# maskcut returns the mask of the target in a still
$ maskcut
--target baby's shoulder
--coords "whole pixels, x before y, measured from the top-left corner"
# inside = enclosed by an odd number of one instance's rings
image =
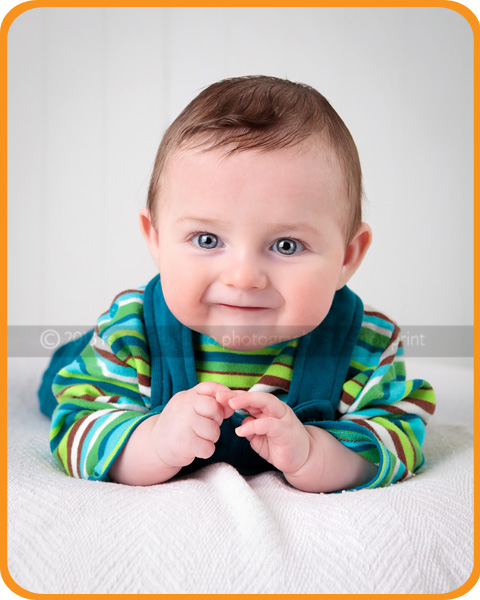
[[[368,341],[375,346],[381,346],[385,347],[398,338],[400,329],[396,321],[387,314],[369,305],[364,305],[363,315],[359,338],[364,341]]]
[[[97,328],[98,334],[104,337],[107,332],[109,336],[114,330],[118,332],[137,331],[144,331],[144,294],[146,285],[136,287],[128,288],[115,295],[108,309],[99,316],[97,323]]]

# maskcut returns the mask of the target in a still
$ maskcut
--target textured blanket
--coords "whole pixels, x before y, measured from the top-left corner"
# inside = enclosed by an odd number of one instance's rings
[[[22,588],[39,593],[437,593],[453,591],[468,579],[473,567],[472,370],[458,365],[432,365],[425,376],[436,387],[439,409],[427,431],[425,467],[414,479],[385,488],[335,494],[311,494],[295,490],[274,472],[243,478],[231,466],[221,463],[161,485],[144,488],[72,479],[62,472],[50,454],[48,444],[49,422],[37,409],[36,390],[45,361],[38,359],[9,359],[8,538],[8,563],[11,576]]]

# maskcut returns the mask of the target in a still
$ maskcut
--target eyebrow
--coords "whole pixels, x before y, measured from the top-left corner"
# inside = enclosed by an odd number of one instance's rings
[[[194,223],[201,225],[217,227],[222,225],[221,221],[214,219],[203,218],[186,216],[181,218],[177,219],[177,223],[189,222]]]
[[[268,226],[271,230],[279,233],[283,232],[294,233],[300,233],[314,235],[318,235],[318,230],[306,222],[301,222],[297,223],[288,224],[280,223],[269,223]],[[220,227],[225,224],[223,221],[215,219],[185,216],[177,219],[177,223],[191,222],[206,227]]]

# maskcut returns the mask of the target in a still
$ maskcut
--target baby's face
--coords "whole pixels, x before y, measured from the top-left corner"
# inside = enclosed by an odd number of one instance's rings
[[[225,158],[223,150],[200,153],[195,150],[181,151],[172,156],[168,164],[157,213],[158,242],[150,249],[160,273],[165,300],[173,314],[187,327],[210,336],[225,347],[238,350],[252,350],[306,334],[322,322],[329,310],[336,290],[345,285],[348,274],[344,267],[345,243],[339,208],[346,200],[343,175],[337,164],[318,147],[284,149],[270,152],[242,151]]]

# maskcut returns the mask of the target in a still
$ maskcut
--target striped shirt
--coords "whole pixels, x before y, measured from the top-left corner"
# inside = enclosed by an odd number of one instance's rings
[[[214,340],[202,334],[193,334],[197,378],[199,382],[212,381],[223,384],[232,389],[246,391],[250,390],[271,392],[278,390],[288,392],[292,376],[296,349],[298,345],[298,339],[284,342],[254,351],[243,351],[227,350]]]
[[[85,479],[108,480],[108,471],[137,425],[151,414],[151,364],[143,314],[143,287],[124,291],[116,297],[109,311],[100,316],[90,343],[73,362],[57,374],[52,388],[59,404],[52,418],[50,444],[54,456],[69,475]],[[361,329],[352,356],[334,421],[316,423],[348,447],[378,466],[377,475],[365,487],[379,487],[411,477],[423,465],[424,459],[421,449],[425,434],[425,427],[435,410],[435,397],[431,386],[422,379],[406,380],[399,327],[392,320],[380,313],[365,308]],[[235,354],[240,371],[234,375],[240,390],[265,385],[265,391],[283,389],[290,377],[296,349],[295,341],[277,348],[271,347],[256,358]],[[232,366],[225,366],[223,349],[200,338],[196,344],[196,365],[199,381],[210,376],[228,377]]]

